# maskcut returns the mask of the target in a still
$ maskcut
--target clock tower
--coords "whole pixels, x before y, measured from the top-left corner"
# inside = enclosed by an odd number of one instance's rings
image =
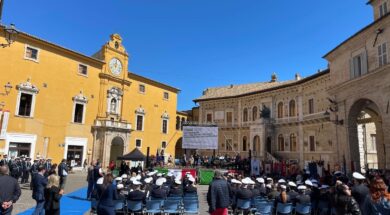
[[[125,98],[125,92],[128,92],[131,84],[128,74],[128,62],[129,56],[122,44],[122,37],[118,34],[112,34],[109,41],[103,45],[100,51],[93,56],[105,62],[104,66],[99,74],[100,82],[99,100],[98,115],[93,126],[94,142],[93,157],[96,159],[100,159],[104,165],[108,165],[110,160],[116,160],[118,156],[121,156],[126,153],[131,131],[131,124],[124,119],[123,113]]]

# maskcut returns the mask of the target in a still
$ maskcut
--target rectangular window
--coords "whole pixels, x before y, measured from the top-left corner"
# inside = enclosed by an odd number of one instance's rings
[[[141,84],[139,86],[139,92],[141,93],[145,93],[145,85]]]
[[[226,149],[226,151],[232,151],[232,139],[226,139],[226,145],[225,143]]]
[[[25,54],[25,58],[28,59],[30,59],[36,61],[38,60],[38,49],[28,46],[26,46]]]
[[[366,51],[364,51],[358,55],[354,56],[350,61],[350,78],[356,78],[361,76],[367,74],[368,67],[367,64],[367,56]]]
[[[78,70],[79,74],[83,75],[87,75],[88,73],[87,68],[89,68],[85,65],[81,64],[79,64],[79,69]]]
[[[227,112],[226,115],[226,119],[227,123],[232,123],[233,121],[232,116],[232,112]]]
[[[168,92],[164,92],[163,96],[165,100],[168,100],[169,98],[169,93]]]
[[[76,123],[83,123],[84,107],[84,105],[82,104],[77,104],[76,102],[74,112],[74,117],[73,122]]]
[[[206,122],[211,123],[212,121],[212,114],[210,113],[206,115]]]
[[[142,140],[138,139],[136,139],[136,143],[135,144],[137,148],[141,148],[142,146]]]
[[[387,2],[385,2],[379,6],[379,17],[382,17],[387,14]]]
[[[314,112],[314,99],[309,99],[308,103],[309,105],[309,114],[313,114]]]
[[[136,130],[139,131],[143,131],[143,116],[141,115],[137,115]]]
[[[387,64],[387,47],[386,43],[384,43],[378,46],[378,55],[379,67],[381,67]]]
[[[32,105],[33,95],[31,94],[21,93],[20,97],[19,106],[18,115],[21,116],[31,116]]]
[[[166,141],[163,141],[161,146],[163,150],[164,149],[165,149],[167,145]]]
[[[368,150],[369,151],[376,152],[377,151],[376,148],[376,135],[375,134],[371,134],[371,145]]]
[[[309,136],[309,143],[310,151],[315,151],[315,137],[313,136]]]
[[[169,133],[167,132],[168,126],[168,120],[164,119],[163,118],[162,125],[162,132],[165,134]]]

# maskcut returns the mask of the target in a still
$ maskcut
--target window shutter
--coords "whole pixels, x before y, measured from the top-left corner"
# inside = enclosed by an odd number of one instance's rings
[[[368,62],[367,56],[367,52],[366,50],[361,54],[362,66],[362,75],[363,75],[367,74],[368,68],[368,64],[367,60]]]
[[[348,61],[350,61],[350,79],[353,79],[354,77],[354,71],[353,58],[352,58]]]

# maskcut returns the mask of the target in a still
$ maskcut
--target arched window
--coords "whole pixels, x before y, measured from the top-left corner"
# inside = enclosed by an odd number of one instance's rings
[[[176,118],[176,130],[179,130],[181,127],[180,122],[180,118],[178,115]]]
[[[258,154],[256,153],[254,153],[258,150],[260,150],[260,140],[259,136],[256,135],[253,140],[253,150],[254,154]]]
[[[247,151],[247,137],[245,136],[243,137],[242,146],[242,151]]]
[[[283,118],[283,102],[279,102],[278,105],[277,110],[278,108],[278,116],[277,114],[278,118]]]
[[[255,105],[255,107],[253,107],[252,112],[252,119],[253,121],[257,120],[258,113],[258,109]]]
[[[183,127],[186,121],[184,117],[181,119],[181,130],[183,130]]]
[[[116,113],[117,111],[116,112],[117,106],[117,100],[114,98],[112,98],[111,100],[111,104],[110,108],[111,106],[110,111],[112,113]]]
[[[246,122],[248,121],[248,112],[247,108],[244,108],[243,113],[243,121]]]
[[[293,133],[290,135],[290,151],[292,152],[296,151],[297,147],[296,135]]]
[[[289,103],[289,116],[291,117],[295,117],[296,115],[296,111],[295,100],[291,100]]]
[[[278,141],[279,151],[284,151],[284,138],[282,134],[281,133],[278,137]]]

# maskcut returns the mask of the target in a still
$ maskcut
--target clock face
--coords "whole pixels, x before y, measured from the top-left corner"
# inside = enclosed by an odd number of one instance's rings
[[[109,63],[109,67],[111,72],[115,75],[119,75],[120,74],[122,69],[122,65],[120,61],[116,58],[112,58]]]

